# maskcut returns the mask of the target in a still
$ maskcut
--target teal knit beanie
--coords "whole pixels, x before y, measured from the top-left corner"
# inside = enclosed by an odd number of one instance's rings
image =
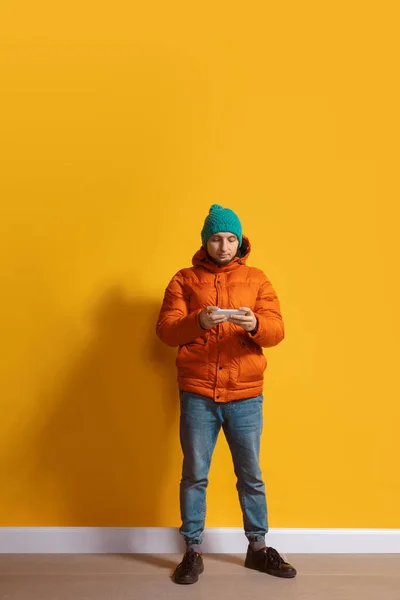
[[[223,207],[217,204],[213,204],[210,209],[208,215],[205,220],[201,235],[203,247],[206,248],[209,238],[216,233],[225,232],[229,232],[234,234],[238,237],[239,243],[239,249],[242,244],[242,228],[241,223],[238,217],[231,209]]]

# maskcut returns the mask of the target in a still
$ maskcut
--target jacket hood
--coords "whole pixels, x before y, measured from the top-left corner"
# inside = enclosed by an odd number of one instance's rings
[[[246,263],[251,251],[251,245],[249,239],[245,236],[243,236],[242,243],[237,255],[231,262],[226,265],[219,266],[213,261],[204,247],[201,247],[195,254],[192,259],[193,266],[201,266],[209,271],[214,272],[229,271],[237,268],[241,265]]]

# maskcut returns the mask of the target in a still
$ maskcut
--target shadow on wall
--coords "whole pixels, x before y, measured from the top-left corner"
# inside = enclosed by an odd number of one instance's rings
[[[59,390],[50,397],[50,412],[37,440],[36,454],[37,476],[35,486],[43,484],[57,503],[64,525],[116,527],[137,526],[159,526],[163,490],[171,463],[171,447],[174,453],[175,462],[178,443],[179,400],[175,364],[176,349],[167,347],[156,337],[155,330],[160,304],[145,298],[131,298],[120,287],[108,291],[100,300],[94,311],[93,331],[87,345],[67,373]],[[180,466],[175,464],[177,479],[175,483],[177,504]],[[52,526],[60,523],[45,523]]]

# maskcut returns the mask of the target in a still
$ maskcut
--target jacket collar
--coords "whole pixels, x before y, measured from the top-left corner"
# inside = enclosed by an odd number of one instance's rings
[[[245,236],[243,236],[241,251],[242,256],[237,256],[226,265],[219,266],[213,261],[204,247],[202,247],[194,254],[192,261],[193,266],[200,266],[211,272],[218,273],[230,271],[234,270],[246,263],[247,260],[251,251],[251,245],[249,239]]]

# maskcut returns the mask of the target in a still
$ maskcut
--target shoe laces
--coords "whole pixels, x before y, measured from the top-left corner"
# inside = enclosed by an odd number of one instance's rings
[[[278,568],[283,564],[285,564],[284,560],[277,551],[277,550],[271,547],[267,547],[265,551],[266,556],[272,565]]]
[[[185,566],[189,567],[195,564],[198,555],[194,550],[190,550],[185,553],[185,554],[182,561]]]

